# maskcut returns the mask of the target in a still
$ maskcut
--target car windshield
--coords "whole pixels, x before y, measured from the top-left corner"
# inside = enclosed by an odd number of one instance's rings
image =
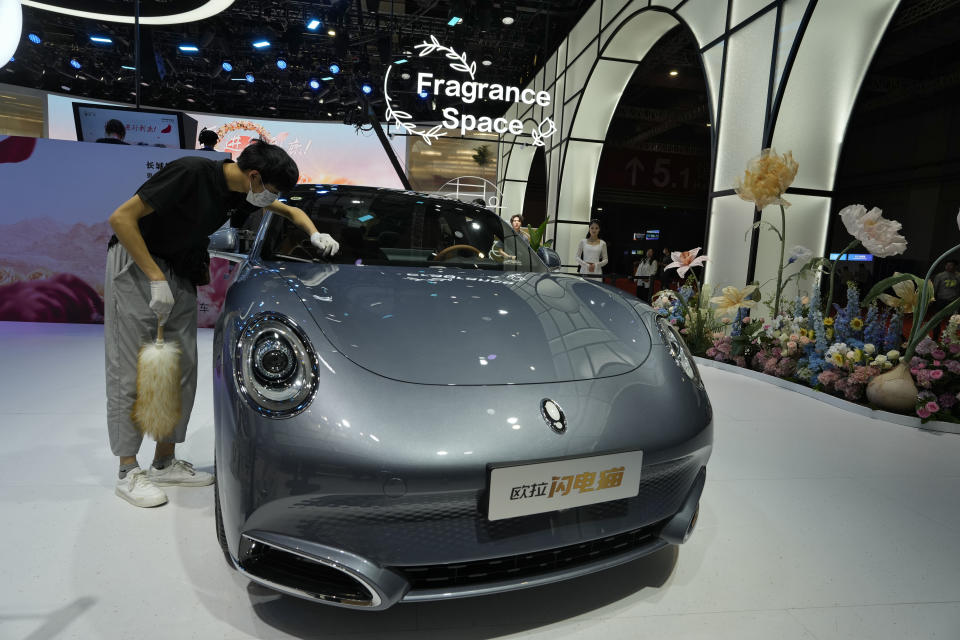
[[[457,202],[405,193],[316,186],[307,190],[300,188],[289,195],[287,204],[303,208],[321,233],[328,233],[340,243],[340,250],[336,256],[326,259],[312,246],[306,234],[285,218],[273,215],[260,255],[265,260],[308,262],[331,262],[337,264],[417,266],[450,266],[501,271],[547,271],[545,266],[523,236],[516,234],[508,224],[493,213]]]

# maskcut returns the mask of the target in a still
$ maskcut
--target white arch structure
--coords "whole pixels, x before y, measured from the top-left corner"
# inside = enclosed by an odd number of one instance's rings
[[[606,133],[624,89],[639,62],[665,33],[680,23],[690,30],[698,43],[707,84],[712,130],[711,191],[708,204],[706,281],[719,285],[744,284],[754,255],[756,279],[762,282],[775,274],[780,244],[769,230],[746,234],[756,218],[752,204],[739,199],[732,190],[735,179],[743,174],[748,160],[770,145],[782,153],[790,150],[801,166],[788,198],[787,243],[805,245],[821,256],[825,250],[834,181],[843,139],[856,96],[874,53],[899,0],[596,0],[528,86],[551,93],[550,107],[516,105],[506,115],[540,122],[545,115],[553,118],[560,130],[547,143],[548,212],[558,252],[569,263],[589,218],[598,166]],[[520,212],[535,149],[524,136],[502,136],[499,182],[504,195],[504,213]],[[767,207],[763,218],[779,224],[779,208]]]

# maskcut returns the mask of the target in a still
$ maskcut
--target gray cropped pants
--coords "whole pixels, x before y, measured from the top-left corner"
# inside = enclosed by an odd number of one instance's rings
[[[149,307],[151,297],[149,280],[119,242],[108,250],[104,294],[104,324],[108,438],[113,454],[120,457],[137,456],[144,435],[133,425],[131,414],[136,397],[137,361],[141,345],[156,338],[157,316]],[[175,303],[164,329],[165,341],[178,341],[181,351],[181,418],[172,436],[163,442],[179,443],[185,440],[187,426],[194,402],[197,377],[197,307],[195,287],[186,280],[172,273],[164,260],[154,258],[167,277]]]

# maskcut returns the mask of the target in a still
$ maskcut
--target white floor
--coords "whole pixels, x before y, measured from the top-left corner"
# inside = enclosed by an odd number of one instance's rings
[[[104,421],[101,327],[0,323],[0,518],[0,638],[162,639],[217,638],[466,638],[565,638],[836,639],[960,639],[960,436],[934,434],[856,416],[764,383],[706,367],[703,372],[715,410],[716,444],[696,532],[688,544],[586,579],[499,596],[398,607],[382,613],[344,611],[285,597],[249,584],[226,566],[215,540],[211,489],[172,489],[169,505],[153,510],[135,509],[112,495],[116,462],[109,452]],[[178,451],[201,467],[212,466],[211,381],[204,369],[188,440]],[[201,362],[210,362],[212,331],[200,331]],[[147,465],[153,448],[145,446],[140,463]]]

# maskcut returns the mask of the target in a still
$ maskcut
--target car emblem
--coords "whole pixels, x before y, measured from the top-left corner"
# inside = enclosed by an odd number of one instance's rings
[[[544,398],[541,402],[540,410],[541,415],[548,426],[555,432],[559,434],[565,433],[567,426],[566,418],[564,413],[560,406],[553,400]]]

